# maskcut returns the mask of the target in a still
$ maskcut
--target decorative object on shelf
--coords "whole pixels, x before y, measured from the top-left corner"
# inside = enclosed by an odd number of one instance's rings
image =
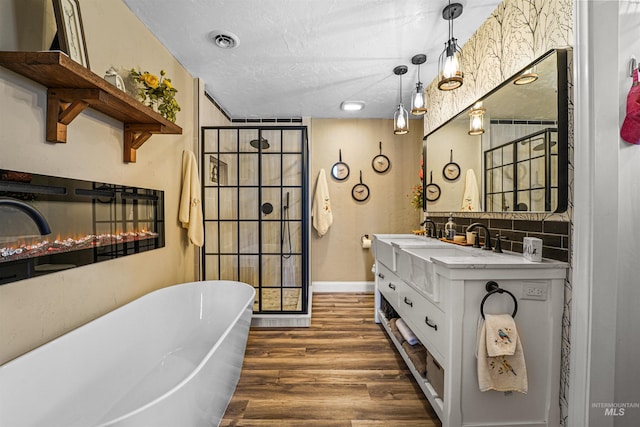
[[[469,129],[468,134],[473,136],[482,134],[485,132],[483,123],[484,115],[486,109],[482,107],[482,102],[480,101],[473,106],[469,113],[470,119]]]
[[[68,54],[71,59],[88,68],[89,68],[89,63],[82,22],[80,11],[80,6],[78,0],[53,0],[54,10],[57,28],[57,36],[59,48],[64,52]]]
[[[453,161],[453,151],[451,148],[450,153],[450,162],[444,165],[443,170],[443,174],[444,178],[450,181],[456,180],[460,175],[460,166]]]
[[[423,85],[420,79],[420,65],[426,62],[427,58],[426,54],[418,54],[412,57],[412,64],[417,65],[418,67],[418,81],[416,84],[416,90],[412,96],[411,110],[411,114],[415,116],[422,116],[427,113],[425,94]]]
[[[380,153],[373,158],[372,162],[372,166],[375,172],[382,174],[388,171],[391,165],[389,158],[385,155],[382,154],[382,143],[380,140],[379,147]]]
[[[350,173],[349,165],[342,161],[341,150],[340,148],[339,153],[339,161],[335,163],[332,167],[331,174],[333,178],[339,181],[343,181],[347,179]]]
[[[177,91],[173,86],[170,79],[165,77],[167,73],[162,69],[159,77],[146,71],[142,72],[131,68],[130,74],[132,78],[139,86],[138,96],[143,103],[152,108],[168,120],[175,123],[176,119],[176,113],[181,110],[179,105],[175,98]]]
[[[400,76],[399,83],[400,83],[399,96],[399,103],[396,110],[394,114],[394,134],[399,135],[407,134],[409,130],[408,112],[404,107],[402,100],[402,75],[407,73],[408,69],[406,65],[401,65],[394,68],[394,74]]]
[[[126,92],[125,86],[124,82],[122,78],[117,72],[114,67],[110,67],[106,72],[104,78],[105,80],[119,89]]]
[[[359,202],[363,202],[363,201],[367,200],[370,194],[369,187],[363,183],[362,178],[362,171],[360,171],[360,182],[355,185],[352,189],[352,195],[353,199]]]
[[[432,178],[433,172],[432,170],[430,173],[430,179],[429,184],[425,187],[426,195],[426,200],[432,202],[438,200],[441,194],[441,190],[439,186],[436,184],[432,182]]]
[[[412,207],[417,210],[422,210],[423,206],[423,187],[422,182],[414,185],[411,189],[411,194],[406,197],[411,197],[410,202]]]
[[[449,0],[449,4],[443,10],[442,15],[444,19],[449,21],[449,26],[448,39],[445,44],[445,48],[439,58],[438,69],[439,73],[438,82],[438,87],[440,90],[447,91],[456,89],[463,84],[462,52],[457,43],[457,39],[453,36],[453,20],[457,18],[462,14],[463,8],[462,4],[458,3],[451,4]]]

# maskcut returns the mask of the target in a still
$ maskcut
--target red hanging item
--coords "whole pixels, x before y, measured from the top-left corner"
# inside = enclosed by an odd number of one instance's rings
[[[623,140],[629,143],[640,145],[640,86],[638,80],[638,70],[637,68],[633,70],[633,81],[632,86],[627,96],[626,115],[621,128],[620,135]]]

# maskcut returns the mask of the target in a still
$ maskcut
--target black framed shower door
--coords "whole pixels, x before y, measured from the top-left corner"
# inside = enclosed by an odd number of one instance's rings
[[[308,151],[307,130],[305,126],[259,127],[203,127],[201,156],[202,196],[205,225],[205,238],[201,276],[206,280],[235,280],[251,284],[256,290],[255,313],[281,314],[308,314],[309,273],[308,198]]]

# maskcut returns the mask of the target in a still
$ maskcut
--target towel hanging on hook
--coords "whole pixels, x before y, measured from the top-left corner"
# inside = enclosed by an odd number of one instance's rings
[[[621,128],[620,133],[621,138],[625,141],[632,144],[640,144],[640,86],[638,80],[638,68],[633,68],[632,72],[633,82],[627,97],[626,110],[626,115]]]

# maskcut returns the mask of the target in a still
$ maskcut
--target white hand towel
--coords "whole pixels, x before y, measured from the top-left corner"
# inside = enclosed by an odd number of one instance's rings
[[[404,338],[410,345],[414,345],[420,342],[413,332],[404,321],[404,320],[400,318],[396,321],[396,325],[401,334]]]
[[[515,354],[518,335],[516,326],[513,317],[508,314],[485,314],[486,343],[488,356],[492,357]]]
[[[179,220],[184,228],[188,228],[188,236],[192,244],[200,247],[204,244],[204,233],[200,183],[196,158],[193,152],[184,149],[182,159],[182,167],[183,177],[182,188],[179,211]]]
[[[485,321],[480,320],[478,325],[477,342],[477,371],[479,387],[482,392],[492,390],[504,392],[507,391],[516,391],[526,394],[528,390],[528,384],[526,367],[522,344],[519,335],[516,340],[516,350],[514,355],[506,356],[489,357],[487,353]]]
[[[474,211],[472,212],[480,211],[480,199],[477,181],[473,169],[468,169],[466,173],[465,182],[465,188],[463,196],[461,211],[465,211]]]
[[[321,237],[327,232],[333,221],[329,194],[325,171],[324,169],[320,169],[317,179],[315,193],[312,205],[312,223],[318,234]]]

